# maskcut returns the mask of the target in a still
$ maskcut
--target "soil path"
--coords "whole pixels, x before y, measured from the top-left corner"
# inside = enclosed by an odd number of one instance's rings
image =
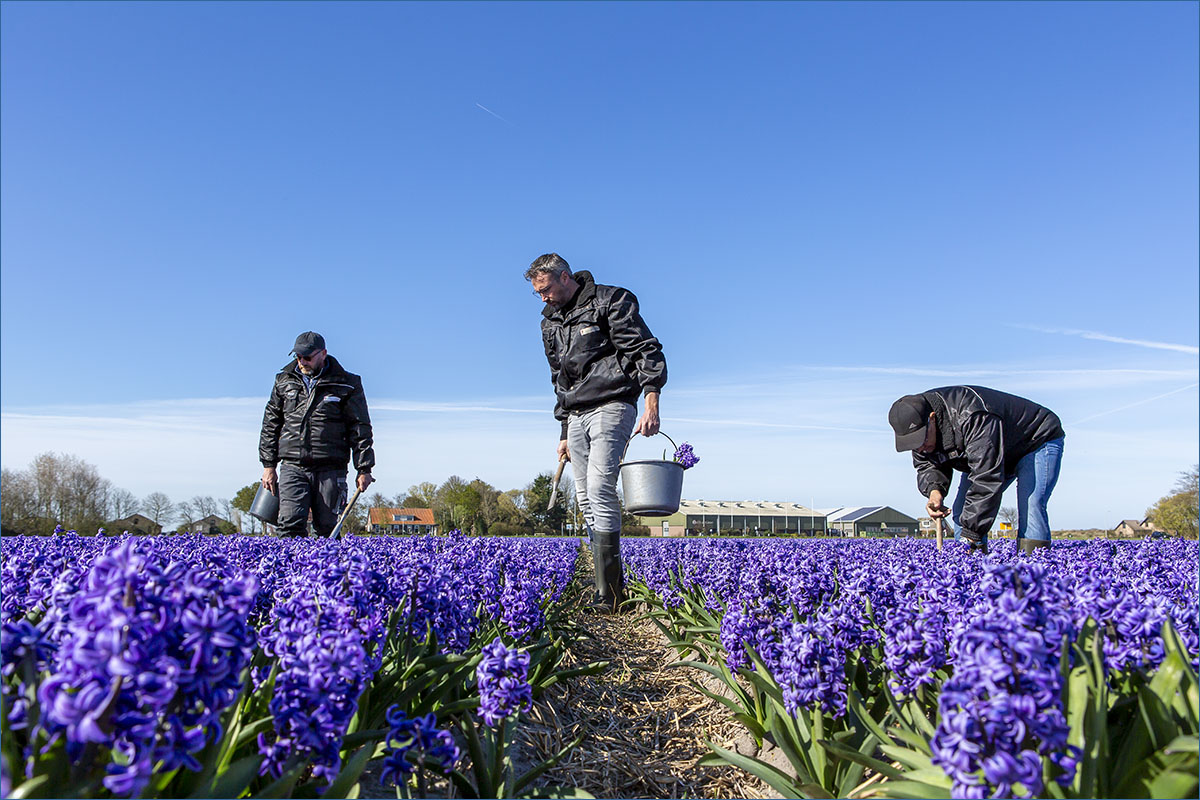
[[[606,659],[612,665],[600,675],[575,677],[547,689],[519,729],[523,761],[546,759],[583,732],[584,740],[566,759],[543,775],[538,782],[541,786],[578,787],[599,798],[754,798],[777,795],[750,775],[729,766],[700,766],[696,763],[708,752],[704,738],[727,747],[745,733],[724,707],[699,692],[688,681],[701,673],[686,668],[668,667],[679,658],[654,623],[637,612],[618,615],[597,615],[578,609],[575,615],[582,634],[569,650],[564,669]],[[576,579],[582,586],[591,586],[591,556],[586,553],[579,561]]]

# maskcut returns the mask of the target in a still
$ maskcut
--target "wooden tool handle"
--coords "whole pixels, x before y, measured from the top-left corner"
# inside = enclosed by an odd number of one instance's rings
[[[560,457],[556,471],[553,480],[552,491],[547,508],[548,511],[553,509],[557,498],[558,488],[566,463],[566,455]]]
[[[361,493],[362,489],[356,489],[330,534],[330,538],[335,539],[340,538],[340,531],[345,520]]]

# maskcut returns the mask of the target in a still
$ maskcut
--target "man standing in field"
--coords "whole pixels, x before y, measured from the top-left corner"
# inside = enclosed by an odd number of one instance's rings
[[[1016,479],[1018,490],[1018,545],[1022,554],[1050,545],[1051,535],[1046,505],[1058,479],[1065,434],[1057,414],[1027,399],[979,386],[948,386],[900,398],[892,406],[888,418],[896,436],[896,452],[912,451],[919,492],[928,497],[927,512],[935,519],[952,515],[957,537],[987,552],[987,535],[997,515],[1004,490]],[[963,473],[951,510],[943,505],[954,469]]]
[[[624,599],[622,563],[620,557],[621,512],[616,488],[619,462],[634,431],[649,437],[660,431],[659,396],[668,374],[661,346],[640,316],[637,298],[625,288],[597,284],[588,271],[572,272],[567,262],[554,252],[538,257],[523,275],[545,304],[541,326],[544,347],[556,393],[555,417],[562,423],[557,455],[572,462],[577,501],[588,528],[595,565],[595,609],[615,611]],[[638,420],[637,401],[644,394],[646,407]]]
[[[370,473],[375,463],[372,429],[360,376],[345,371],[334,357],[328,355],[322,335],[310,331],[298,335],[292,352],[297,356],[276,375],[273,390],[265,408],[259,444],[260,460],[264,467],[262,485],[280,498],[277,531],[282,536],[305,536],[310,508],[316,535],[329,536],[347,502],[347,464],[353,455],[357,488],[364,491],[374,479]]]

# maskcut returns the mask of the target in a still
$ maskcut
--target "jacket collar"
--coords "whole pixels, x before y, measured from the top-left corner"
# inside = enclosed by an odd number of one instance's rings
[[[584,305],[596,295],[596,285],[590,272],[585,270],[575,272],[572,276],[579,285],[579,288],[572,299],[563,306],[557,309],[547,305],[542,311],[543,316],[547,318],[555,318],[563,320],[579,307]]]
[[[328,379],[338,379],[345,373],[339,362],[331,355],[327,355],[323,370],[316,378],[317,381],[324,381]],[[297,360],[293,359],[281,371],[299,380],[303,380],[300,373]]]

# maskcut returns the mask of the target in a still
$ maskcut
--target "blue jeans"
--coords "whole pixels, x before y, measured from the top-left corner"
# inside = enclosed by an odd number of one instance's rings
[[[585,412],[571,412],[568,418],[568,441],[577,502],[589,532],[618,533],[622,530],[620,503],[617,492],[619,464],[636,423],[637,408],[629,403],[614,401]]]
[[[1064,441],[1061,437],[1045,444],[1020,459],[1015,475],[1007,479],[1001,489],[1003,493],[1016,479],[1018,490],[1018,538],[1050,542],[1051,531],[1048,519],[1047,504],[1059,476]],[[952,508],[952,517],[955,529],[955,538],[961,540],[959,520],[971,485],[969,473],[963,473]]]

